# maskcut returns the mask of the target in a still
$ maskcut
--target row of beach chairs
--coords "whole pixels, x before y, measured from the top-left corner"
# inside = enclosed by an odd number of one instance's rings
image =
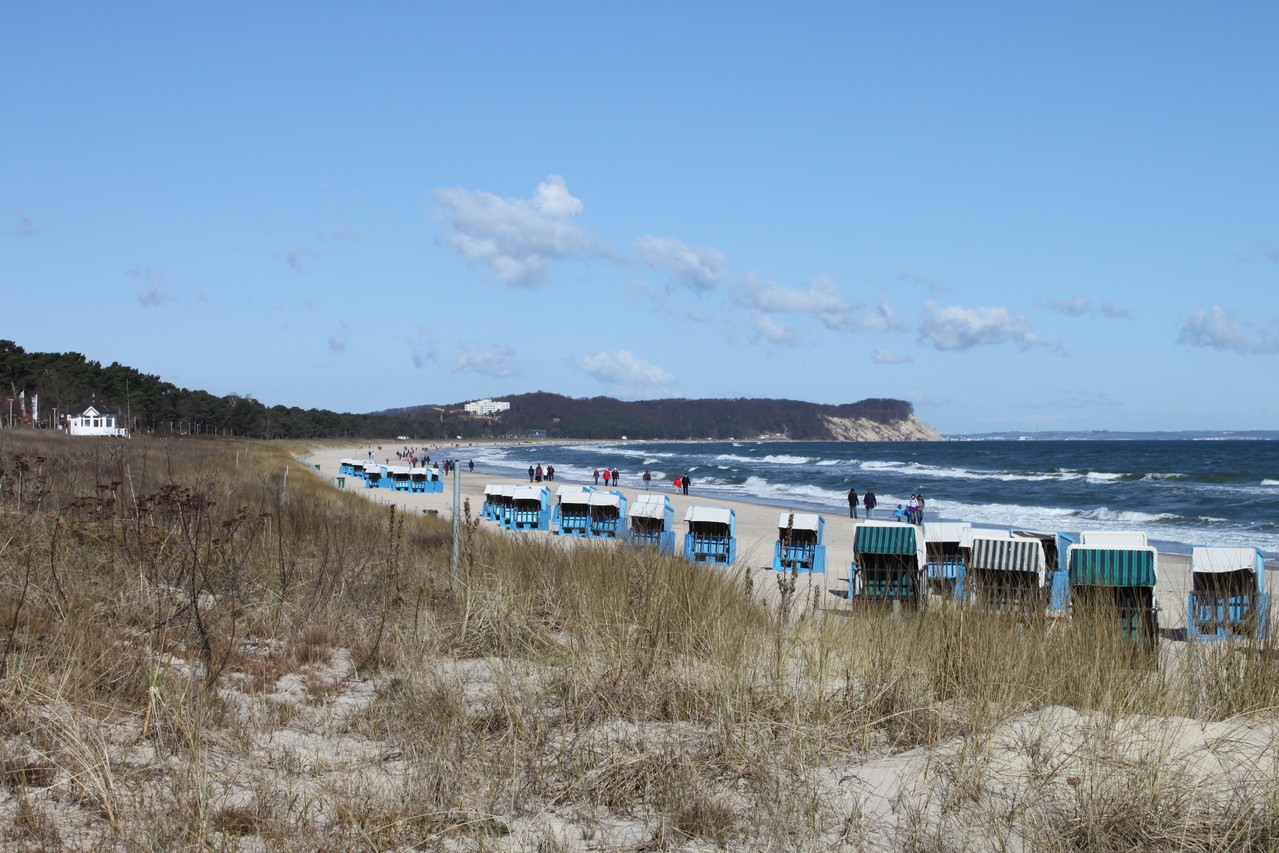
[[[1158,611],[1153,593],[1158,580],[1158,553],[1140,531],[1083,532],[1076,540],[1066,533],[972,528],[969,524],[906,524],[869,521],[857,528],[849,598],[896,603],[904,608],[923,608],[930,596],[964,602],[985,610],[1018,616],[1086,610],[1109,613],[1124,638],[1153,644],[1159,638]],[[1191,556],[1191,590],[1188,597],[1186,638],[1193,641],[1223,640],[1240,637],[1262,638],[1268,634],[1269,602],[1263,552],[1255,548],[1194,547]]]
[[[931,601],[953,600],[991,612],[1020,617],[1100,608],[1110,615],[1123,638],[1154,643],[1159,635],[1154,589],[1158,578],[1158,554],[1141,531],[1083,532],[1078,539],[1061,532],[972,528],[969,524],[945,523],[911,524],[871,520],[857,526],[847,594],[854,602],[888,604],[905,609],[925,609]],[[674,510],[665,495],[639,494],[631,503],[622,492],[572,485],[559,485],[553,505],[549,486],[487,485],[481,516],[514,530],[543,530],[566,536],[620,539],[675,554]],[[1269,607],[1263,552],[1254,548],[1195,547],[1192,554],[1186,637],[1198,641],[1267,636]],[[827,567],[823,516],[813,513],[781,512],[771,569],[784,572],[823,573]],[[691,506],[686,509],[682,554],[692,562],[727,566],[736,563],[735,514],[729,507]]]
[[[427,493],[439,493],[443,491],[443,472],[440,468],[383,465],[370,460],[365,461],[350,458],[339,461],[339,477],[350,477],[363,481],[365,488],[382,488],[402,492]]]

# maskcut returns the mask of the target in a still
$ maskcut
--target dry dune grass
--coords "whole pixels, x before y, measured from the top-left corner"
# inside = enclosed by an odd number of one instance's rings
[[[1279,847],[1279,662],[1268,643],[1203,649],[1165,642],[1161,659],[1136,653],[1096,619],[1012,621],[951,606],[910,618],[818,606],[784,614],[760,604],[750,590],[774,579],[748,570],[735,579],[618,543],[577,543],[492,532],[467,519],[457,570],[451,566],[450,531],[441,521],[399,514],[296,475],[283,497],[280,476],[298,447],[213,441],[82,441],[0,433],[0,847],[18,850],[874,850],[1267,850]]]

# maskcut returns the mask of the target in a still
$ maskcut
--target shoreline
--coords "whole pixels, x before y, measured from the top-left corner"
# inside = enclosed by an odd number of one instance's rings
[[[826,520],[823,542],[827,552],[826,574],[799,574],[798,596],[813,596],[815,588],[822,593],[816,597],[825,608],[848,609],[846,595],[856,527],[861,521],[825,508],[817,509],[798,501],[793,504],[770,503],[697,494],[696,483],[691,495],[676,494],[665,484],[647,489],[626,485],[618,489],[632,503],[638,494],[666,495],[674,509],[677,554],[682,550],[685,511],[688,505],[726,507],[734,510],[738,558],[734,566],[707,566],[739,577],[748,569],[772,573],[770,566],[781,512],[819,512]],[[1190,555],[1167,550],[1152,542],[1159,552],[1159,571],[1155,594],[1160,610],[1161,628],[1185,628],[1190,578]],[[453,475],[447,475],[443,493],[409,493],[367,488],[357,479],[361,496],[385,505],[394,505],[424,514],[433,511],[443,518],[452,518]],[[471,473],[461,460],[461,501],[470,500],[471,516],[478,518],[486,484],[528,484],[528,476],[513,476],[478,467]],[[342,458],[367,458],[370,444],[337,448],[315,448],[302,460],[310,470],[333,484]],[[587,540],[540,531],[503,531],[489,521],[490,529],[516,536],[539,535],[567,545],[607,540]],[[550,488],[552,508],[559,485],[594,485],[589,479],[558,479],[540,483]],[[472,443],[425,448],[433,458],[438,450],[452,456]],[[775,600],[778,592],[766,577],[762,584],[757,577],[754,587]],[[384,443],[380,456],[383,464],[396,453]],[[891,520],[891,509],[879,507],[876,520]],[[510,444],[493,441],[490,446]]]

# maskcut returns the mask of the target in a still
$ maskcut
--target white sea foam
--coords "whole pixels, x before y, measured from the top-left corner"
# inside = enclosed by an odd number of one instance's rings
[[[1077,472],[1069,471],[1034,473],[1024,473],[1001,471],[980,471],[963,468],[939,466],[895,461],[880,461],[872,460],[861,463],[861,469],[865,471],[881,471],[895,474],[915,476],[920,478],[982,480],[1015,482],[1058,481],[1079,479],[1082,475]]]
[[[808,464],[814,460],[810,457],[797,456],[780,454],[778,455],[767,455],[761,458],[761,461],[773,464],[794,465]]]
[[[1279,480],[1271,479],[1264,479],[1260,482],[1262,486],[1279,486]]]

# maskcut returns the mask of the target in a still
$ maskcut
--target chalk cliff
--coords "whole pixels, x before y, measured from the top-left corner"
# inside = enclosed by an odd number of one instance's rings
[[[886,423],[859,417],[840,417],[824,415],[819,416],[829,430],[831,440],[844,441],[936,441],[943,440],[941,436],[921,421],[915,415],[911,414],[898,420]]]

